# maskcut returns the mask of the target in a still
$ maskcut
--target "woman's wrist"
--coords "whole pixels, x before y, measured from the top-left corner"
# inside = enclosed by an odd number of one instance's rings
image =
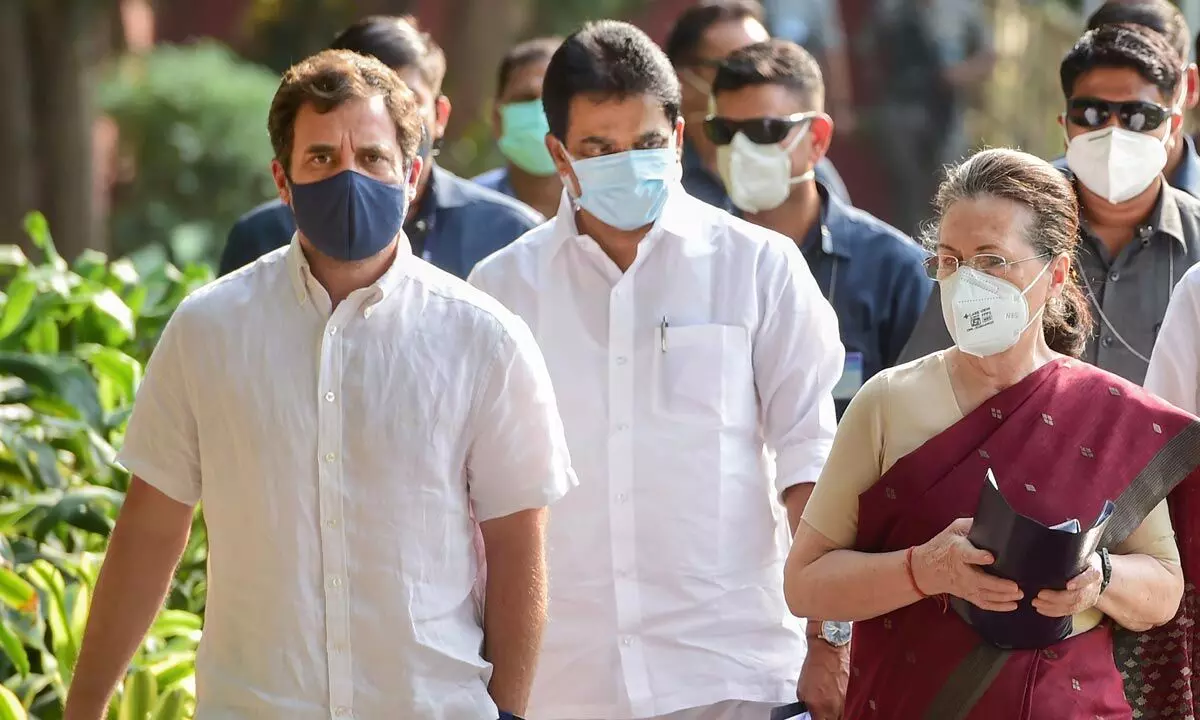
[[[929,564],[927,556],[927,549],[924,544],[909,547],[905,552],[904,557],[905,572],[913,589],[922,599],[939,594],[938,590],[934,587],[935,583],[928,572]]]

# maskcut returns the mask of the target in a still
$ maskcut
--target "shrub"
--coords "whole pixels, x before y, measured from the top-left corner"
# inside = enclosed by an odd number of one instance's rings
[[[180,263],[217,260],[227,230],[241,214],[276,193],[268,168],[272,155],[266,128],[269,105],[280,80],[270,71],[237,58],[230,50],[216,43],[206,42],[184,47],[164,46],[147,55],[123,58],[99,92],[101,109],[119,125],[123,162],[131,172],[118,187],[109,224],[115,255],[122,256],[147,248]]]
[[[47,258],[43,265],[32,265],[16,246],[0,246],[0,280],[8,289],[0,295],[0,680],[0,719],[29,717],[58,720],[80,646],[89,602],[107,540],[130,477],[113,461],[146,359],[172,311],[188,292],[211,279],[211,271],[203,265],[180,271],[169,264],[141,276],[127,260],[112,262],[97,254],[84,254],[70,267],[55,251],[43,216],[34,213],[25,221],[28,232]],[[203,526],[198,517],[164,612],[155,625],[114,702],[111,717],[171,720],[190,716],[193,699],[194,651],[200,637],[206,551]]]

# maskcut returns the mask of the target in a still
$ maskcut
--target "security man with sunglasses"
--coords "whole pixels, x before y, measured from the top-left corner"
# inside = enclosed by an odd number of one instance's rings
[[[827,151],[833,136],[833,122],[824,111],[824,84],[819,66],[807,51],[788,41],[770,40],[737,50],[718,68],[713,87],[716,114],[705,120],[705,132],[717,149],[718,166],[731,199],[749,221],[789,236],[800,248],[821,289],[837,313],[841,338],[847,352],[843,372],[834,394],[839,416],[860,386],[871,376],[895,363],[920,317],[932,285],[921,264],[925,253],[910,238],[876,218],[847,204],[815,176],[814,168]]]
[[[1161,34],[1177,53],[1182,78],[1179,84],[1177,100],[1170,105],[1174,110],[1185,112],[1195,107],[1200,99],[1200,80],[1196,64],[1190,61],[1192,38],[1186,19],[1178,7],[1167,0],[1139,0],[1135,3],[1124,0],[1108,0],[1096,10],[1088,20],[1087,29],[1092,30],[1106,25],[1117,24],[1135,25]],[[1179,123],[1172,132],[1172,141],[1168,143],[1168,158],[1162,174],[1170,185],[1200,199],[1200,160],[1194,140],[1183,132],[1183,124]],[[1054,166],[1068,171],[1067,158],[1063,156],[1054,161]]]
[[[1083,237],[1076,257],[1083,287],[1097,321],[1097,334],[1090,339],[1082,359],[1141,385],[1175,284],[1200,257],[1200,200],[1167,184],[1162,176],[1182,118],[1179,96],[1184,78],[1177,54],[1161,34],[1130,25],[1110,25],[1086,32],[1065,57],[1059,70],[1066,111],[1058,118],[1065,132],[1067,173],[1072,177],[1080,203]],[[953,345],[941,316],[940,299],[935,292],[902,359],[916,358]]]

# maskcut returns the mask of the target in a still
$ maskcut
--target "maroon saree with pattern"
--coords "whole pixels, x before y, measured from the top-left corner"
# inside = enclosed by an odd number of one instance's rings
[[[1190,525],[1200,512],[1200,422],[1115,376],[1078,361],[1057,360],[992,398],[965,418],[896,463],[873,487],[860,496],[857,551],[889,552],[926,542],[957,518],[973,515],[988,468],[993,469],[1001,491],[1017,511],[1050,526],[1073,517],[1089,525],[1110,498],[1118,506],[1100,542],[1110,548],[1124,540],[1165,496],[1169,503],[1188,585],[1179,615],[1168,625],[1140,635],[1116,630],[1110,622],[1041,650],[1004,651],[987,644],[959,616],[933,597],[872,620],[854,624],[846,720],[1054,720],[1138,718],[1195,718],[1194,698],[1197,669],[1194,582],[1200,574],[1200,548]]]

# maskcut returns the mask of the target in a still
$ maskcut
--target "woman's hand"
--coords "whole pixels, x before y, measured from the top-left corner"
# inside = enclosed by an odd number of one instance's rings
[[[1099,600],[1103,575],[1099,554],[1093,554],[1088,567],[1084,571],[1068,582],[1066,589],[1061,591],[1042,590],[1032,602],[1035,609],[1044,616],[1056,618],[1072,616],[1095,606]]]
[[[993,576],[983,571],[979,566],[992,564],[995,560],[991,554],[972,545],[967,538],[973,522],[972,518],[960,518],[928,542],[915,548],[912,555],[912,573],[920,591],[928,595],[949,594],[963,599],[986,611],[1009,612],[1017,609],[1017,602],[1023,595],[1018,585],[1013,581]]]

